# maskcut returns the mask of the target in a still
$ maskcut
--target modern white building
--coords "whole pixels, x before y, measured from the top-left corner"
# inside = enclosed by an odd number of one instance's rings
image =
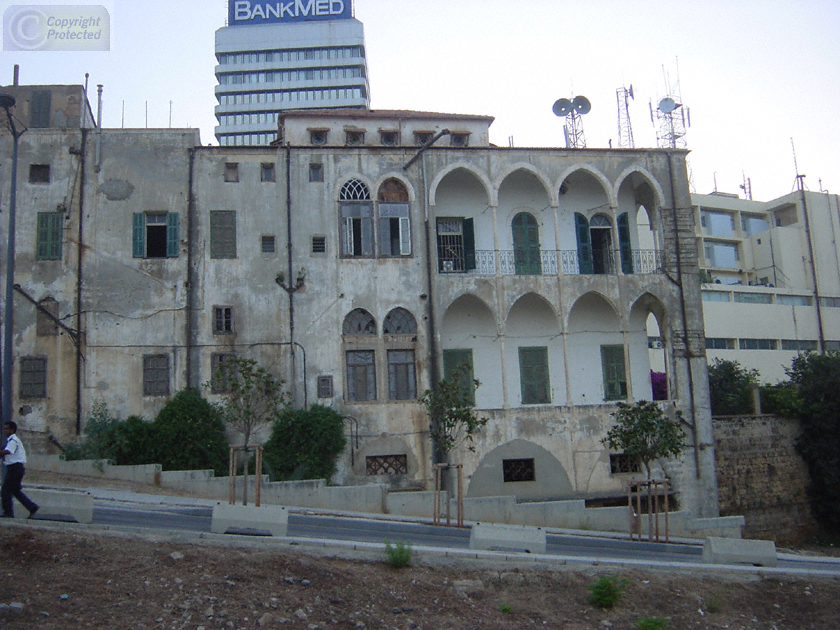
[[[353,17],[352,0],[326,0],[303,2],[272,2],[229,0],[228,25],[216,31],[216,116],[218,123],[214,133],[221,146],[267,145],[276,138],[278,114],[284,110],[315,108],[368,108],[369,94],[363,24]]]
[[[758,369],[763,382],[775,383],[786,378],[784,370],[798,352],[840,350],[840,209],[838,195],[805,191],[795,191],[768,202],[747,200],[731,194],[692,195],[696,233],[702,279],[702,293],[707,355],[710,361],[716,358],[738,361],[744,367]]]

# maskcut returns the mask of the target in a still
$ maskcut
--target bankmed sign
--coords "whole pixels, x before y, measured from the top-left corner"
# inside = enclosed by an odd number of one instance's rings
[[[229,17],[228,22],[230,26],[324,20],[352,19],[352,0],[229,0]]]
[[[13,5],[6,9],[3,15],[3,50],[11,51],[110,51],[110,17],[106,8],[98,5]]]

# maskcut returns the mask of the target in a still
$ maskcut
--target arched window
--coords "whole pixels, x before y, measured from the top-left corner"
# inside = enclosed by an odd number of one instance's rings
[[[341,224],[341,254],[345,257],[366,257],[373,256],[374,250],[373,208],[368,187],[362,182],[352,178],[342,186],[339,196]]]
[[[407,256],[411,254],[411,241],[408,193],[404,184],[396,178],[389,178],[379,187],[378,196],[380,255],[385,256]]]
[[[403,308],[395,308],[385,318],[383,324],[383,330],[385,334],[415,334],[417,331],[417,326],[415,318],[410,312]]]
[[[372,315],[367,311],[358,307],[352,311],[345,317],[343,325],[343,334],[348,335],[376,335],[376,322]]]

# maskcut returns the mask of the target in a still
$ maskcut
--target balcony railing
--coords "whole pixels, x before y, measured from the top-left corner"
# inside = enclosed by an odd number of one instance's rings
[[[446,251],[439,251],[439,273],[457,273],[479,275],[531,275],[554,276],[559,274],[566,275],[606,275],[653,274],[662,272],[661,252],[657,250],[604,250],[593,249],[582,257],[578,250],[542,250],[538,252],[527,252],[523,254],[513,251],[477,250],[466,254],[461,246],[446,246]]]

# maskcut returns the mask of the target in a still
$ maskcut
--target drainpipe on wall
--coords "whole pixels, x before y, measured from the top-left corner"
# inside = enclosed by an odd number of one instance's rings
[[[188,149],[188,173],[187,222],[186,228],[187,240],[187,271],[186,304],[187,317],[186,326],[186,380],[189,387],[199,388],[200,384],[197,377],[200,371],[194,369],[193,353],[195,348],[194,341],[197,329],[197,322],[193,321],[196,314],[194,310],[195,298],[194,293],[197,285],[193,263],[194,249],[193,244],[194,240],[192,232],[194,223],[195,208],[194,191],[194,171],[196,152],[195,146]]]
[[[823,326],[818,279],[812,239],[810,227],[810,222],[805,193],[804,186],[804,175],[797,174],[797,179],[803,211],[805,230],[806,235],[811,273],[814,286],[813,292],[815,303],[818,329],[820,354],[825,354],[825,338]]]
[[[694,440],[694,449],[695,471],[697,479],[701,478],[699,451],[701,447],[697,426],[695,397],[688,326],[687,321],[687,306],[684,291],[682,272],[682,263],[679,227],[677,217],[677,203],[673,167],[673,154],[668,151],[668,167],[672,209],[672,216],[674,232],[676,261],[677,265],[677,284],[679,291],[682,326],[686,357],[685,356],[688,373],[689,403],[690,422]]]
[[[86,167],[86,148],[88,131],[84,126],[81,130],[81,137],[80,158],[81,162],[80,171],[79,212],[77,244],[76,307],[76,330],[78,334],[78,340],[76,344],[75,367],[76,374],[75,393],[76,420],[75,425],[76,435],[82,435],[82,389],[83,345],[86,339],[86,334],[82,327],[83,295],[83,258],[85,249],[84,240],[84,210]]]

